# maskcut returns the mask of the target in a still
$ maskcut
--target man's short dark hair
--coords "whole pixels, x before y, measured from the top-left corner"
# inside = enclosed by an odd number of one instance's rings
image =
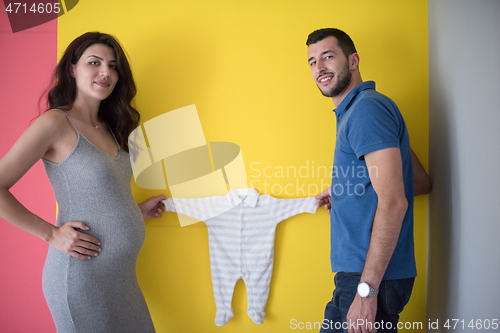
[[[334,28],[325,28],[316,30],[309,34],[306,44],[308,46],[316,43],[328,37],[334,37],[337,39],[339,47],[341,48],[345,56],[347,57],[353,53],[357,53],[356,49],[352,40],[344,31]]]

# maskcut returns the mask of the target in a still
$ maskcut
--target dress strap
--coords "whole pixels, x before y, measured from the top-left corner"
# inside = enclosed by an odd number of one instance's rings
[[[110,133],[111,133],[114,140],[118,148],[119,151],[121,148],[121,147],[117,141],[115,136],[112,130],[109,125],[109,124],[106,123],[107,126]]]
[[[67,114],[67,113],[60,109],[55,108],[53,109],[49,109],[52,110],[58,111],[62,113],[66,116],[70,123],[74,128],[79,135],[79,132],[75,125],[73,123],[70,118]]]

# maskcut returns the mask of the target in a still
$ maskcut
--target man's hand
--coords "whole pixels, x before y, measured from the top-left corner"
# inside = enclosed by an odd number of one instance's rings
[[[325,205],[325,209],[326,209],[330,215],[331,210],[331,187],[328,187],[327,189],[320,194],[315,197],[316,200],[320,200],[319,201],[317,204],[317,206],[318,208],[324,205]]]
[[[138,204],[143,216],[144,220],[146,220],[152,218],[159,218],[164,210],[164,205],[161,201],[169,198],[163,195],[158,195],[160,196],[154,196],[139,204]]]
[[[373,333],[377,332],[374,326],[375,318],[377,310],[377,297],[372,297],[362,298],[356,293],[355,299],[351,305],[347,315],[348,333]]]

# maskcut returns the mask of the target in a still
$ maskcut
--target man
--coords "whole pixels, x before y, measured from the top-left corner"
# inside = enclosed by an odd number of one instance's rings
[[[316,197],[331,213],[331,263],[335,278],[335,288],[332,299],[327,305],[321,332],[397,332],[398,315],[409,300],[416,274],[413,241],[413,202],[414,190],[412,166],[412,157],[407,128],[395,103],[387,97],[375,91],[374,81],[363,82],[358,67],[360,58],[350,37],[341,30],[328,28],[312,32],[308,38],[308,60],[314,80],[324,96],[331,97],[336,107],[337,133],[331,188]],[[415,156],[418,173],[416,180],[423,179],[426,184],[417,183],[415,194],[429,193],[431,187],[427,176]]]

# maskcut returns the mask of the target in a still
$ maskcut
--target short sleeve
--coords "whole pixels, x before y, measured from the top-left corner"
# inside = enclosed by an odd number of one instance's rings
[[[387,101],[382,101],[375,98],[367,98],[359,101],[348,119],[348,129],[347,138],[357,158],[360,159],[366,154],[371,152],[388,148],[400,147],[398,119],[388,108],[398,108],[391,100]]]
[[[270,196],[270,210],[271,214],[277,223],[284,220],[296,215],[303,213],[315,213],[317,208],[317,202],[319,201],[312,197],[296,199],[278,199]]]
[[[201,221],[205,221],[217,215],[217,197],[210,197],[206,198],[196,198],[192,199],[176,198],[171,198],[161,201],[164,203],[166,211],[175,212],[197,219]]]

